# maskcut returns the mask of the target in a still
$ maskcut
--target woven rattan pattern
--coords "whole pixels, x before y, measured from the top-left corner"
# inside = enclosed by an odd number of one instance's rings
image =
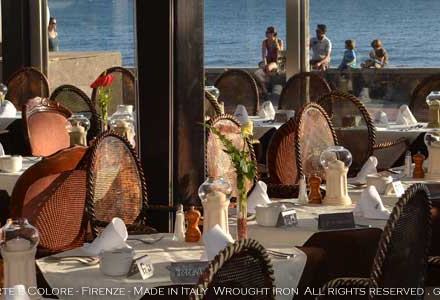
[[[339,91],[335,90],[330,93],[322,96],[316,101],[324,108],[331,120],[335,129],[339,144],[350,150],[353,158],[353,162],[350,168],[350,173],[359,171],[365,162],[373,153],[376,137],[375,127],[373,123],[370,115],[364,105],[355,96]]]
[[[270,259],[264,248],[256,241],[249,238],[244,240],[240,240],[230,244],[214,258],[201,276],[196,287],[199,291],[198,295],[193,295],[190,299],[231,299],[230,295],[222,298],[214,294],[213,287],[250,288],[267,288],[267,295],[258,295],[250,297],[242,297],[244,299],[274,299],[273,291],[274,285],[274,273]],[[202,290],[208,288],[206,295],[203,295]],[[237,299],[241,297],[233,297],[231,298]]]
[[[133,105],[134,108],[136,108],[136,90],[135,75],[129,70],[123,67],[117,66],[107,69],[99,75],[103,76],[105,72],[114,76],[114,80],[110,86],[112,100],[109,105],[108,112],[109,115],[113,114],[116,110],[118,105],[122,104],[127,105]],[[93,89],[91,98],[93,103],[94,103],[97,111],[100,112],[100,109],[97,102],[97,89]]]
[[[219,89],[220,93],[218,100],[224,102],[225,109],[225,113],[229,114],[233,114],[238,104],[244,105],[250,115],[257,115],[259,108],[259,95],[257,85],[253,76],[244,70],[238,69],[232,69],[224,72],[215,80],[215,86]]]
[[[411,98],[409,106],[416,119],[420,122],[428,122],[428,112],[429,108],[426,102],[426,98],[431,91],[440,91],[440,74],[435,74],[424,79],[416,86],[411,95]]]
[[[80,89],[72,85],[61,85],[54,90],[50,96],[51,100],[57,101],[64,106],[68,108],[74,113],[80,113],[87,117],[90,121],[90,128],[87,133],[87,140],[89,141],[101,133],[102,129],[102,121],[95,108],[90,98]]]
[[[206,159],[205,157],[207,175],[216,177],[221,176],[230,182],[233,187],[232,197],[237,197],[236,182],[237,179],[235,170],[229,155],[224,152],[224,147],[219,138],[207,130],[206,155]],[[242,150],[244,146],[248,149],[251,157],[254,161],[256,160],[252,145],[247,139],[245,145],[242,143],[244,143],[239,122],[235,118],[234,116],[226,114],[227,115],[220,115],[210,120],[208,124],[218,130],[229,139],[233,142],[234,146]],[[250,191],[254,183],[247,180],[247,191]]]
[[[82,246],[85,241],[87,226],[87,220],[85,216],[86,182],[86,172],[83,170],[74,170],[61,173],[45,190],[29,201],[23,209],[23,217],[28,218],[29,222],[38,229],[40,236],[39,248],[53,252],[58,252]],[[40,185],[41,178],[30,186],[29,191],[35,186]]]
[[[87,210],[92,223],[92,229],[96,235],[98,231],[98,227],[104,226],[111,221],[113,217],[120,217],[128,225],[145,222],[145,214],[147,207],[147,193],[144,175],[141,165],[135,151],[127,140],[127,139],[111,131],[106,131],[98,137],[90,148],[86,158],[85,157],[88,172],[87,177]]]
[[[303,72],[295,75],[290,78],[289,79],[284,87],[280,96],[278,107],[280,109],[288,109],[298,111],[301,107],[303,103],[307,103],[306,99],[308,94],[308,99],[311,102],[315,102],[320,96],[330,93],[331,89],[329,85],[325,79],[321,76],[314,73],[307,72]],[[309,86],[307,91],[307,85]]]
[[[11,75],[7,82],[8,92],[6,98],[14,104],[17,110],[21,111],[23,105],[30,99],[37,97],[49,97],[50,92],[48,80],[45,75],[35,68],[31,67],[26,67],[17,71]]]

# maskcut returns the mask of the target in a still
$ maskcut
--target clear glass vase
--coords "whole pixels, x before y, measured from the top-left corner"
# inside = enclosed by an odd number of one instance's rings
[[[238,240],[243,239],[247,239],[247,200],[246,181],[245,177],[241,175],[237,175],[237,188],[238,192],[237,207],[237,234],[236,236]]]
[[[73,113],[71,117],[69,117],[66,126],[68,132],[70,137],[70,146],[76,145],[87,146],[87,133],[90,127],[90,123],[89,119],[82,114],[78,113]]]
[[[135,124],[133,116],[133,105],[118,105],[117,111],[111,116],[109,123],[111,129],[120,135],[125,137],[132,145],[134,148],[135,144]]]
[[[25,251],[36,247],[39,241],[39,234],[37,229],[30,224],[26,218],[18,218],[16,219],[8,219],[6,224],[2,227],[1,232],[1,242],[3,247],[8,251]]]

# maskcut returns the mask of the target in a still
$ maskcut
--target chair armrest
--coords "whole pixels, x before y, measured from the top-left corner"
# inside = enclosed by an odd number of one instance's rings
[[[407,138],[402,137],[394,141],[387,141],[377,144],[376,143],[373,147],[373,150],[379,150],[389,148],[399,144],[405,143],[407,148],[410,146],[409,141]]]
[[[330,293],[329,289],[340,288],[368,288],[371,284],[371,280],[368,278],[362,278],[348,277],[346,278],[338,278],[331,280],[324,285],[321,289],[320,295],[321,293],[322,295],[323,296],[319,296],[318,299],[324,299],[324,298],[332,296],[332,293]],[[363,295],[361,294],[358,296],[363,296],[368,297],[368,291],[366,290],[367,295]]]

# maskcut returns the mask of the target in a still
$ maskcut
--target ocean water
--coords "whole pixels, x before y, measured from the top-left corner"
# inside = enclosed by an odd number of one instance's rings
[[[440,65],[440,37],[438,33],[438,22],[440,18],[440,0],[310,0],[310,29],[312,36],[317,23],[325,23],[328,28],[328,36],[333,43],[332,66],[338,66],[344,50],[344,42],[347,38],[356,40],[356,49],[359,62],[368,57],[371,40],[381,38],[390,57],[390,66],[401,67],[431,67]],[[266,27],[272,25],[276,26],[279,37],[285,40],[285,0],[205,0],[205,66],[256,66],[261,59],[261,43],[265,36]],[[108,50],[122,52],[124,65],[134,65],[133,0],[49,0],[50,14],[57,17],[60,46],[60,50],[67,51]]]

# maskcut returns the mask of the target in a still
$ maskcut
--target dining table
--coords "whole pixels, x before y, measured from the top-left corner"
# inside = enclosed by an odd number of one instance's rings
[[[21,111],[17,111],[15,116],[0,116],[0,130],[4,130],[12,123],[16,120],[21,119],[22,117],[22,113]]]
[[[41,157],[23,157],[22,169],[20,171],[16,172],[6,172],[2,170],[0,170],[0,190],[5,190],[10,196],[19,177],[29,168],[41,160]]]

